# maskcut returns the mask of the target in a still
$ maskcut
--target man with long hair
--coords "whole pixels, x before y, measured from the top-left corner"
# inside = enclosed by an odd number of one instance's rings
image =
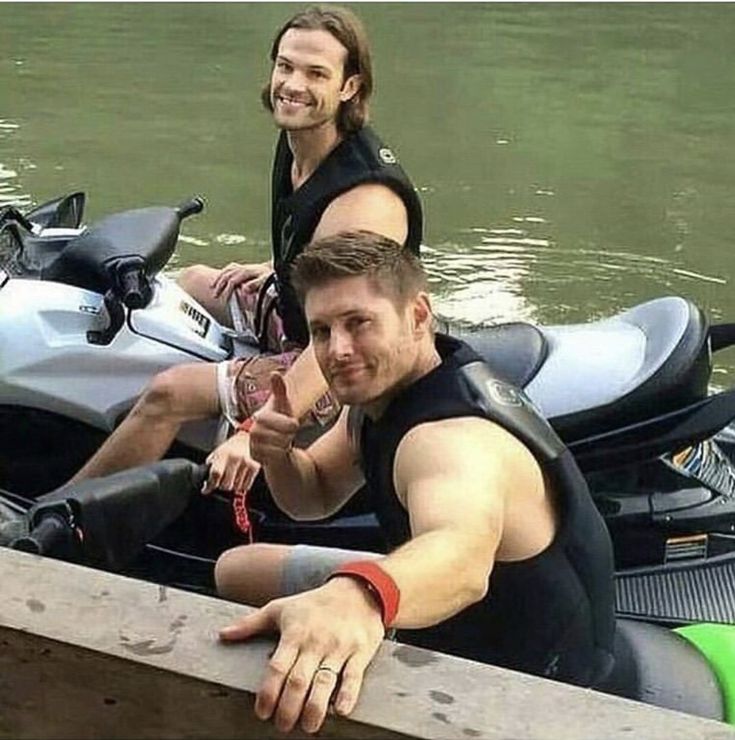
[[[244,326],[257,336],[262,354],[215,365],[200,364],[182,365],[163,371],[152,380],[124,422],[74,478],[95,477],[158,459],[166,453],[183,422],[224,414],[238,431],[211,453],[208,489],[246,490],[259,469],[249,454],[248,418],[268,399],[270,372],[284,371],[296,412],[305,424],[324,426],[336,416],[338,408],[308,347],[308,329],[290,283],[289,266],[310,240],[348,229],[368,229],[389,236],[418,254],[422,233],[422,211],[416,192],[392,153],[367,124],[373,79],[367,34],[358,18],[345,8],[313,6],[293,16],[277,32],[271,48],[272,74],[261,98],[280,131],[273,166],[272,236],[273,260],[261,265],[230,265],[220,270],[198,265],[186,269],[179,283],[225,325]]]

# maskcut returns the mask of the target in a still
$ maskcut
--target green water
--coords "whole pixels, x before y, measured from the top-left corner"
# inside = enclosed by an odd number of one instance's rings
[[[735,6],[728,4],[593,4],[372,3],[353,6],[365,21],[373,43],[377,86],[372,122],[397,153],[423,196],[427,218],[426,257],[442,313],[479,322],[518,318],[552,323],[598,317],[661,294],[681,294],[696,300],[714,320],[735,319],[733,236],[735,228]],[[274,29],[298,4],[0,4],[0,202],[33,203],[79,188],[88,191],[90,219],[126,207],[175,202],[195,192],[208,198],[208,212],[186,224],[175,267],[201,261],[213,264],[264,258],[268,251],[269,168],[275,132],[257,94],[269,71],[267,54]],[[735,362],[720,361],[722,381]]]

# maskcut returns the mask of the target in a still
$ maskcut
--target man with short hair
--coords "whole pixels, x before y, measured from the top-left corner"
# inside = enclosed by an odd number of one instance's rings
[[[273,404],[256,413],[251,440],[253,456],[260,462],[276,503],[295,520],[321,519],[337,511],[364,483],[390,548],[388,556],[306,546],[254,545],[232,549],[221,556],[216,567],[217,588],[224,597],[264,606],[221,631],[222,640],[242,640],[270,630],[281,634],[256,699],[255,712],[286,732],[299,723],[307,733],[320,728],[332,696],[337,713],[348,714],[356,704],[364,673],[388,629],[398,628],[400,640],[469,658],[585,686],[598,686],[612,668],[613,614],[612,549],[606,527],[568,450],[519,390],[494,376],[490,367],[465,343],[434,332],[425,275],[416,256],[389,239],[369,232],[350,232],[313,242],[295,262],[293,280],[301,294],[316,358],[333,394],[344,407],[336,424],[306,450],[292,446],[298,426],[285,383],[276,373],[271,377]]]
[[[77,474],[73,480],[99,476],[158,459],[166,453],[183,422],[224,414],[237,427],[268,399],[270,372],[284,372],[297,416],[317,428],[332,421],[338,411],[308,347],[308,329],[290,284],[289,267],[308,241],[346,229],[366,228],[391,237],[418,254],[422,233],[422,214],[418,196],[393,154],[366,124],[373,84],[371,60],[366,33],[358,18],[343,7],[310,7],[292,17],[277,32],[270,52],[273,65],[270,82],[263,91],[263,101],[280,130],[273,170],[272,239],[274,262],[261,265],[230,265],[220,271],[200,265],[185,269],[179,282],[223,324],[243,324],[257,335],[263,354],[214,365],[200,363],[173,367],[155,376],[124,422]],[[249,456],[247,424],[209,455],[211,466],[207,489],[247,490],[259,468]]]

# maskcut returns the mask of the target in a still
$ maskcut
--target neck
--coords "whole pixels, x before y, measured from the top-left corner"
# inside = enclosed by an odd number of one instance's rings
[[[288,131],[287,135],[289,147],[293,155],[292,176],[292,182],[294,190],[309,178],[329,154],[342,140],[342,136],[338,131],[334,122],[331,121],[320,126],[310,129]]]
[[[421,347],[415,359],[407,373],[388,391],[378,398],[363,405],[364,412],[371,420],[375,421],[381,417],[392,400],[407,388],[436,368],[442,361],[441,357],[435,347],[433,336],[430,336],[430,342]]]

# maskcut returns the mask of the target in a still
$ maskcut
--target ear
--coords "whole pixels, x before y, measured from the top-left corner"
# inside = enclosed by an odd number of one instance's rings
[[[414,332],[420,334],[430,330],[433,323],[433,313],[429,296],[426,292],[419,292],[414,300],[413,310]]]
[[[345,80],[339,94],[341,103],[347,102],[358,94],[362,85],[361,75],[355,74]]]

